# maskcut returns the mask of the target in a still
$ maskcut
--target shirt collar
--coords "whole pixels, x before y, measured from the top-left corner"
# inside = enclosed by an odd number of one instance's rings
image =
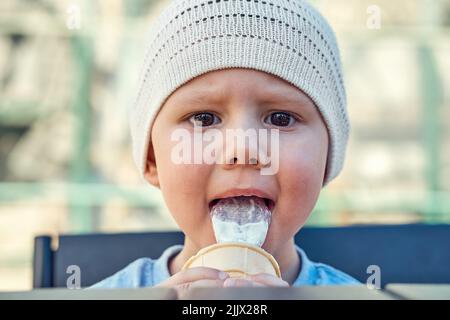
[[[311,262],[304,251],[299,247],[295,245],[296,250],[300,257],[301,265],[299,273],[296,279],[293,283],[292,286],[308,285],[312,285],[313,283],[313,279],[315,279],[315,275],[314,274],[316,271],[313,262]]]
[[[163,281],[167,280],[171,276],[169,270],[168,261],[169,263],[170,258],[179,253],[183,249],[183,245],[174,245],[167,248],[159,258],[155,262],[153,268],[153,286],[158,284]]]

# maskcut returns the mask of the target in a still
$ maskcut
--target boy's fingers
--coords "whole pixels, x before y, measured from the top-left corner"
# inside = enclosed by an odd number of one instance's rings
[[[265,285],[270,286],[289,287],[289,284],[285,281],[281,279],[270,274],[264,273],[259,273],[261,274],[250,275],[245,278],[249,280]]]
[[[194,288],[211,287],[223,287],[224,280],[217,280],[203,279],[205,280],[201,280],[195,281],[190,283],[189,287],[190,289]]]
[[[174,275],[161,284],[160,286],[175,286],[181,284],[192,282],[205,279],[218,280],[222,280],[222,281],[228,277],[228,274],[222,271],[216,269],[204,267],[196,267],[185,270],[179,272]]]
[[[220,280],[202,279],[204,280],[200,280],[192,282],[185,283],[175,286],[175,289],[180,297],[184,298],[190,289],[197,288],[223,287],[224,280]]]
[[[263,287],[266,285],[259,283],[243,278],[229,278],[224,281],[224,287]]]

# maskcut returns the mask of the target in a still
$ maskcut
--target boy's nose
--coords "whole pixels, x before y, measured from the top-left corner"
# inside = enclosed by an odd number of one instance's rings
[[[233,157],[226,163],[229,165],[234,165],[240,163],[237,157]],[[258,165],[259,163],[258,159],[256,158],[250,158],[248,162],[248,164],[254,165]]]
[[[253,167],[256,169],[260,169],[265,166],[261,160],[261,152],[265,152],[263,151],[261,146],[259,146],[257,141],[252,143],[251,141],[246,140],[245,143],[236,143],[236,141],[229,143],[225,142],[225,157],[223,162],[222,162],[225,169],[231,169],[238,166],[248,166]]]
[[[258,159],[259,158],[251,158],[247,160],[249,161],[245,161],[246,159],[241,160],[237,157],[231,157],[225,162],[223,166],[227,169],[231,169],[238,166],[253,166],[258,169],[262,168],[261,163]]]
[[[268,146],[263,140],[260,140],[263,136],[267,138],[268,131],[261,125],[257,111],[257,107],[252,108],[253,104],[246,102],[245,104],[236,109],[242,110],[228,124],[228,126],[224,133],[223,148],[223,154],[222,162],[225,169],[230,169],[239,166],[249,166],[258,169],[264,168],[266,162],[265,157]]]

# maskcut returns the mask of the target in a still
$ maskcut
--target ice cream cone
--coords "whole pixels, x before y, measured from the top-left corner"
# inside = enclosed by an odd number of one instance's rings
[[[241,278],[251,274],[264,273],[268,273],[281,278],[279,266],[274,257],[260,247],[240,242],[225,242],[211,245],[202,249],[194,256],[189,259],[182,268],[182,270],[190,268],[203,266],[218,269],[227,272],[233,278]]]

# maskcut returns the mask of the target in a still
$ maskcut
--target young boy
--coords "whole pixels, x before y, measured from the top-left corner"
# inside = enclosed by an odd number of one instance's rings
[[[168,247],[159,259],[141,258],[92,287],[128,287],[165,286],[183,290],[193,287],[332,285],[337,284],[358,284],[355,279],[327,265],[310,261],[307,256],[294,242],[293,237],[305,223],[317,200],[321,188],[337,176],[342,168],[349,131],[344,84],[342,80],[339,52],[332,29],[320,14],[306,2],[299,0],[174,0],[161,15],[153,27],[142,73],[138,95],[130,113],[130,119],[134,156],[143,178],[161,190],[167,206],[185,236],[185,244]],[[211,205],[219,199],[238,196],[255,196],[265,199],[272,214],[270,226],[262,248],[274,256],[280,267],[282,279],[266,274],[256,274],[243,279],[234,279],[219,270],[203,267],[181,270],[185,262],[203,248],[216,242],[210,215]],[[262,170],[268,166],[255,146],[239,146],[224,141],[226,151],[220,154],[221,163],[180,163],[174,160],[174,149],[178,147],[172,136],[174,132],[185,132],[193,138],[199,128],[202,133],[213,131],[225,134],[226,130],[277,130],[276,150],[271,153],[277,156],[277,169],[271,174],[262,174]],[[252,154],[258,154],[257,159],[248,157]]]

